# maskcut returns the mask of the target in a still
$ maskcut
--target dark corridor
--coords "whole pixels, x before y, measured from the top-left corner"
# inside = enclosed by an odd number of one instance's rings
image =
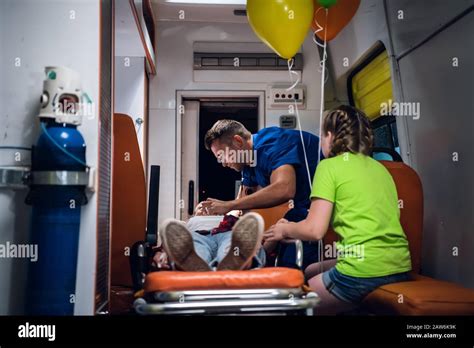
[[[236,182],[241,180],[241,174],[229,168],[225,168],[217,161],[212,152],[205,149],[204,142],[204,137],[208,129],[210,129],[214,123],[220,119],[233,119],[242,123],[252,134],[258,132],[258,99],[245,99],[247,100],[201,101],[199,119],[199,201],[205,200],[209,197],[224,200],[231,200],[235,198]]]

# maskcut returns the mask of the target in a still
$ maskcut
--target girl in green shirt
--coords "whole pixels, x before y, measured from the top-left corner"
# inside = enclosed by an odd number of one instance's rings
[[[309,241],[322,239],[328,229],[330,223],[341,239],[337,244],[337,260],[330,260],[308,266],[305,272],[310,286],[321,298],[321,303],[317,310],[317,314],[334,314],[356,308],[366,295],[381,285],[409,280],[408,272],[411,268],[410,254],[406,237],[401,226],[396,187],[390,174],[382,164],[370,157],[373,137],[368,119],[361,111],[349,106],[341,106],[328,113],[324,120],[321,144],[325,159],[318,165],[314,176],[311,196],[312,202],[307,219],[296,224],[283,220],[269,229],[264,236],[265,240],[299,239]],[[317,271],[324,268],[323,273]]]

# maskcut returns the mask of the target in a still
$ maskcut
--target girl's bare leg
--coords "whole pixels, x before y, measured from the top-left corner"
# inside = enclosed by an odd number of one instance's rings
[[[310,279],[321,273],[321,262],[317,262],[310,265],[306,268],[304,272],[305,274],[305,279]],[[322,261],[322,270],[323,272],[328,270],[336,265],[337,259],[330,259],[332,260],[328,260]]]
[[[309,285],[315,293],[317,293],[321,300],[318,306],[314,310],[315,315],[335,315],[341,312],[349,311],[356,308],[357,305],[340,300],[331,294],[326,288],[323,283],[322,278],[322,274],[319,274],[313,277],[308,281]]]

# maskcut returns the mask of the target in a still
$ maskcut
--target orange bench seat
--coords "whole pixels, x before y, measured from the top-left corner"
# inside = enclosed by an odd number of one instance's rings
[[[474,315],[474,290],[462,287],[454,283],[438,280],[431,278],[418,275],[413,275],[414,279],[412,281],[388,284],[377,289],[367,296],[364,301],[365,306],[374,314],[398,315]]]

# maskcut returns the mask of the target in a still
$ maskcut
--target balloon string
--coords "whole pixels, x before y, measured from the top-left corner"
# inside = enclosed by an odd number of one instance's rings
[[[317,21],[316,16],[319,11],[323,9],[321,6],[315,13],[315,23],[318,29],[317,28],[314,32],[313,40],[318,46],[323,48],[323,56],[319,63],[321,75],[321,93],[320,106],[319,129],[318,154],[318,164],[320,163],[321,157],[321,147],[322,123],[324,104],[324,85],[326,82],[326,70],[327,48],[327,31]],[[299,111],[296,100],[294,98],[294,107],[300,135],[305,161],[306,168],[307,170],[308,182],[311,192],[312,190],[312,183],[306,151],[302,129],[300,120]],[[288,60],[288,68],[290,80],[292,84],[286,91],[292,91],[300,81],[300,75],[293,70],[294,60],[293,58]],[[319,240],[319,248],[320,272],[323,272],[324,253],[322,240]],[[324,40],[322,45],[316,39],[318,33],[324,29]],[[327,27],[328,9],[325,7],[325,27]],[[297,76],[295,83],[293,80],[293,75]]]
[[[323,48],[323,57],[320,61],[319,63],[319,67],[318,72],[322,72],[323,68],[325,70],[324,79],[324,83],[326,83],[328,79],[327,68],[323,62],[325,62],[327,58],[326,43],[327,32],[328,31],[323,28],[327,27],[328,17],[328,9],[323,7],[319,7],[315,13],[314,18],[314,22],[317,27],[317,28],[314,32],[313,38],[313,42],[320,47]],[[318,21],[317,19],[317,15],[320,10],[325,10],[325,27],[321,26]],[[318,34],[320,32],[324,30],[324,42],[322,45],[317,39],[317,32]]]
[[[299,74],[291,69],[293,69],[294,62],[294,58],[290,58],[292,59],[288,59],[287,63],[288,65],[288,69],[289,73],[290,81],[293,82],[293,76],[296,75],[296,80],[290,87],[286,89],[286,91],[290,91],[294,89],[299,83],[301,79]]]
[[[319,127],[319,138],[320,140],[318,146],[318,163],[319,165],[321,154],[321,146],[322,128],[324,105],[324,85],[326,81],[326,70],[327,48],[327,30],[324,30],[324,39],[322,47],[323,49],[323,55],[321,60],[319,64],[321,68],[321,85],[320,104]],[[325,27],[327,27],[328,9],[324,8],[325,10],[325,20],[326,24]],[[315,15],[315,22],[318,28],[322,28],[318,22]],[[319,29],[314,32],[314,36],[316,36],[316,33],[320,31]],[[323,8],[323,6],[316,11],[316,13]]]
[[[320,7],[315,14],[315,23],[318,28],[314,33],[313,40],[318,46],[323,48],[323,54],[322,58],[319,63],[321,70],[321,87],[320,104],[319,127],[318,157],[318,164],[320,163],[321,157],[321,143],[323,123],[324,99],[324,87],[326,80],[326,70],[327,48],[327,32],[328,14],[328,10],[329,9],[325,8],[325,26],[326,30],[318,23],[316,14],[324,7]],[[321,239],[318,244],[319,246],[320,273],[323,273],[324,269],[323,265],[324,259],[323,243]],[[323,44],[320,44],[316,39],[317,33],[322,30],[324,30],[324,37]]]
[[[302,130],[297,102],[295,98],[293,98],[294,108],[297,121],[299,130],[300,137],[302,145],[306,168],[307,172],[309,188],[311,193],[312,187],[312,183],[308,160]],[[300,81],[300,75],[296,72],[292,70],[294,63],[294,58],[288,60],[288,68],[290,80],[293,84],[285,90],[289,91],[293,90]],[[293,75],[297,75],[297,80],[293,83]]]
[[[317,15],[319,12],[320,11],[324,9],[326,13],[326,24],[327,22],[328,11],[326,8],[322,7],[321,7],[317,9],[314,16],[314,23],[316,24],[317,28],[314,32],[313,38],[313,42],[319,46],[319,47],[324,48],[326,41],[326,39],[324,40],[324,44],[319,43],[316,38],[317,38],[317,35],[316,34],[324,30],[324,27],[319,24],[317,20]],[[326,38],[326,30],[324,36]]]

